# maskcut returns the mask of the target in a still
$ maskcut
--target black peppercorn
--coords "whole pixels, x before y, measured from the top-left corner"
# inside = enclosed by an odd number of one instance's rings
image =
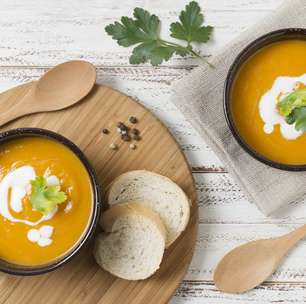
[[[133,116],[131,116],[130,115],[129,120],[132,124],[136,124],[137,122],[137,118]]]

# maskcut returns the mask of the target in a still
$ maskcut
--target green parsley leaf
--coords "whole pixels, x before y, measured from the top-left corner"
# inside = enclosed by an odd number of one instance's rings
[[[293,111],[288,115],[290,116],[285,117],[286,122],[289,124],[293,124],[295,122],[296,118],[294,113],[296,112],[294,111]]]
[[[160,22],[157,16],[151,15],[146,11],[140,8],[135,8],[134,13],[135,20],[128,17],[121,17],[121,23],[116,22],[105,27],[105,31],[115,39],[119,45],[126,47],[137,44],[143,42],[151,42],[158,39],[158,34],[159,26]]]
[[[282,116],[289,116],[294,109],[306,106],[306,88],[304,88],[295,91],[289,94],[285,97],[278,103],[278,107],[279,111]]]
[[[287,118],[286,116],[286,119],[287,123],[291,124],[295,123],[295,129],[298,131],[306,132],[306,107],[298,107],[300,108],[295,108]]]
[[[302,88],[295,91],[289,94],[285,97],[281,99],[277,106],[280,114],[285,117],[287,124],[295,124],[295,129],[298,131],[306,132],[306,88]]]
[[[149,62],[154,66],[161,64],[163,60],[168,61],[174,53],[180,54],[182,56],[186,56],[187,52],[183,52],[171,46],[166,46],[160,45],[157,41],[153,41],[151,42],[143,43],[135,47],[129,60],[131,64],[138,64],[142,63]]]
[[[203,16],[200,12],[200,8],[195,1],[186,6],[186,11],[181,12],[180,18],[181,22],[173,23],[170,28],[172,37],[189,42],[186,47],[179,44],[161,39],[159,34],[160,26],[160,21],[158,17],[141,8],[134,8],[134,19],[125,16],[121,17],[120,22],[117,21],[105,27],[105,31],[120,45],[124,47],[135,46],[129,60],[130,64],[139,64],[149,62],[154,66],[161,64],[163,61],[167,61],[175,54],[184,57],[189,55],[203,59],[198,53],[194,51],[190,43],[193,42],[208,42],[212,29],[210,26],[202,26],[204,20]]]
[[[38,211],[45,215],[55,210],[56,206],[66,201],[68,196],[64,192],[60,191],[60,186],[56,185],[48,185],[45,178],[38,175],[35,180],[31,181],[32,191],[30,197],[30,202],[33,208]]]
[[[202,26],[204,19],[203,15],[199,6],[197,2],[193,1],[186,5],[185,10],[181,12],[180,17],[179,15],[180,22],[175,22],[170,25],[171,36],[174,38],[187,41],[189,46],[191,42],[200,42],[204,43],[209,40],[213,29],[211,26]]]
[[[155,15],[154,14],[152,15],[147,11],[141,8],[135,8],[134,11],[135,23],[143,33],[143,38],[146,40],[157,40],[159,37],[159,32],[160,22],[159,18]]]

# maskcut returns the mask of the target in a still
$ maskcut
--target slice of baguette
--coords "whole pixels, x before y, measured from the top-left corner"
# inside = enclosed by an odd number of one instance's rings
[[[101,221],[102,227],[106,233],[101,233],[96,239],[94,254],[96,260],[99,265],[107,271],[116,276],[128,280],[141,280],[150,277],[159,267],[165,250],[166,230],[158,214],[138,203],[131,202],[131,203],[117,205],[112,207],[102,214]]]
[[[109,205],[113,205],[126,202],[133,201],[139,202],[157,212],[165,225],[167,233],[166,247],[170,246],[179,236],[186,227],[188,223],[190,215],[190,202],[182,189],[175,183],[168,178],[152,172],[144,170],[137,170],[125,173],[116,178],[111,185],[108,192],[108,201]]]

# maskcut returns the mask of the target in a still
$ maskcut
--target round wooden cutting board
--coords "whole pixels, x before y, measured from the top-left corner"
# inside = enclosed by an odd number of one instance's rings
[[[118,279],[99,268],[92,255],[92,243],[82,250],[81,254],[69,263],[61,268],[48,274],[32,277],[17,277],[4,274],[0,274],[0,303],[24,304],[28,303],[35,304],[68,304],[84,304],[137,303],[154,304],[168,302],[183,278],[192,257],[196,240],[198,218],[194,182],[188,163],[178,145],[165,126],[146,109],[128,97],[108,87],[96,85],[93,90],[83,101],[68,109],[51,113],[37,114],[22,118],[4,126],[0,131],[6,130],[18,127],[37,127],[49,129],[64,135],[75,143],[84,151],[97,173],[102,191],[106,189],[112,180],[123,172],[136,169],[144,169],[151,170],[169,177],[183,188],[192,203],[190,221],[188,227],[181,237],[166,251],[161,267],[157,273],[147,280],[134,282]],[[124,142],[120,139],[116,129],[116,123],[121,121],[129,125],[128,119],[131,115],[137,117],[139,122],[135,125],[141,132],[142,141],[136,142],[137,147],[134,151],[129,148],[130,143]],[[2,110],[18,103],[19,99],[27,92],[31,84],[27,84],[11,90],[0,96],[0,104]],[[120,147],[116,152],[109,148],[110,143],[115,143]],[[106,135],[101,132],[103,128],[110,129],[110,134]]]

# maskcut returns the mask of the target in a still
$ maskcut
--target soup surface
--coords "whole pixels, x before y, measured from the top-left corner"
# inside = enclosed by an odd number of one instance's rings
[[[74,247],[85,231],[91,216],[93,199],[90,178],[85,168],[79,159],[65,146],[55,141],[39,137],[25,137],[20,139],[12,140],[0,146],[0,258],[19,265],[40,265],[48,263],[58,258]],[[31,183],[37,176],[42,177],[51,185],[56,185],[65,195],[66,199],[55,208],[51,213],[43,214],[34,208],[30,198],[32,189]]]
[[[306,83],[306,41],[300,40],[286,40],[274,43],[260,50],[244,63],[238,72],[231,91],[231,107],[232,114],[236,127],[246,143],[260,154],[271,160],[285,164],[306,164],[306,155],[305,151],[306,143],[306,135],[295,131],[291,125],[279,123],[275,123],[275,117],[271,117],[272,123],[268,123],[262,119],[267,113],[260,113],[260,106],[266,105],[270,98],[279,93],[284,94],[290,93],[289,89],[300,86],[304,87]],[[270,100],[275,104],[277,100]],[[278,115],[275,110],[274,116]]]

